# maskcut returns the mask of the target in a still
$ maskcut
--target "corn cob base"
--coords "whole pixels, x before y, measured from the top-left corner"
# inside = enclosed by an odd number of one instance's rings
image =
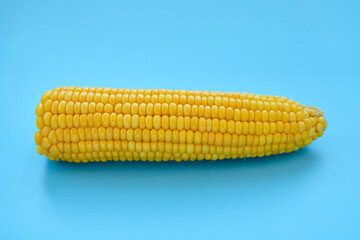
[[[142,90],[99,88],[62,87],[47,91],[43,96],[36,110],[38,131],[35,135],[38,153],[43,154],[52,160],[63,160],[71,162],[114,161],[166,161],[173,160],[177,161],[212,160],[232,158],[259,157],[292,152],[304,147],[323,135],[327,125],[322,111],[315,107],[308,107],[284,97],[259,95],[244,93],[228,93],[201,91],[169,90]]]

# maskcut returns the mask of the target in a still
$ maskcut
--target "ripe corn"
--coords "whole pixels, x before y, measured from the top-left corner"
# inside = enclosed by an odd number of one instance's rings
[[[177,161],[212,160],[234,158],[259,157],[292,152],[304,147],[323,135],[327,125],[323,111],[315,107],[308,107],[285,97],[257,95],[246,93],[230,93],[199,91],[171,90],[143,90],[99,88],[59,87],[44,94],[36,110],[38,131],[35,135],[38,153],[43,154],[51,160],[62,160],[72,162],[106,161],[110,160],[121,161],[131,160],[140,161]]]

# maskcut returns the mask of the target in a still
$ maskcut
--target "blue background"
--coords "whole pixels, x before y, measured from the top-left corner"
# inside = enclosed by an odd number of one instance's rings
[[[0,187],[0,239],[7,239],[215,239],[360,239],[360,185],[359,130],[360,108],[359,98],[360,82],[360,1],[313,1],[75,1],[2,1],[0,5],[0,128],[1,132]],[[34,138],[36,127],[35,109],[43,93],[58,86],[84,86],[130,88],[156,88],[233,91],[286,96],[308,105],[315,105],[325,110],[328,121],[328,128],[324,136],[308,147],[295,153],[258,159],[241,159],[212,162],[139,162],[84,164],[53,162],[37,154]]]

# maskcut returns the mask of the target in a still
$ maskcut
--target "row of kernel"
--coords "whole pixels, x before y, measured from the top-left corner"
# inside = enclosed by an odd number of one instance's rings
[[[172,103],[186,105],[184,104],[195,105],[211,106],[214,105],[220,107],[220,106],[236,108],[242,108],[256,110],[277,110],[289,112],[292,111],[297,112],[303,109],[303,108],[300,104],[290,100],[286,102],[276,101],[272,101],[254,100],[246,98],[242,99],[238,98],[238,99],[226,97],[216,97],[210,96],[208,97],[194,96],[163,94],[158,95],[126,94],[108,94],[77,92],[62,91],[58,93],[54,91],[47,101],[41,101],[45,104],[46,102],[53,101],[77,102],[81,103],[85,102],[90,103],[98,103],[114,105],[118,103],[135,103],[139,104],[144,103],[150,103],[154,104],[158,103],[162,104],[165,103],[170,104]]]
[[[62,88],[57,88],[49,92],[58,92],[62,91],[77,92],[95,93],[106,94],[115,94],[113,95],[120,94],[132,94],[139,95],[137,94],[148,95],[158,95],[162,94],[167,95],[165,94],[173,95],[175,94],[189,96],[193,96],[210,97],[208,96],[217,97],[217,96],[224,97],[222,96],[231,97],[237,99],[244,99],[257,100],[268,101],[266,100],[284,102],[295,103],[295,101],[290,99],[290,100],[285,97],[261,95],[258,94],[233,92],[205,91],[180,90],[153,89],[127,89],[105,88],[91,88],[67,87]]]
[[[290,121],[290,122],[299,121],[307,118],[309,114],[305,112],[289,112],[291,113],[272,110],[268,111],[264,110],[260,111],[261,110],[234,109],[230,107],[205,106],[201,105],[199,106],[195,105],[191,106],[188,104],[184,105],[168,104],[159,104],[161,103],[153,104],[140,104],[134,103],[116,104],[114,108],[111,104],[107,104],[97,103],[99,104],[83,102],[85,103],[76,102],[75,105],[73,102],[57,101],[48,100],[46,103],[51,102],[51,104],[44,105],[46,106],[39,105],[36,112],[38,116],[42,116],[46,114],[66,114],[71,115],[76,114],[99,113],[108,113],[139,114],[140,116],[153,115],[187,116],[195,116],[209,118],[215,118],[231,120],[239,120],[246,121],[250,120],[261,121],[271,121],[281,120],[285,122]]]
[[[60,143],[51,147],[49,151],[44,151],[50,154],[51,159],[63,159],[64,154],[71,154],[75,160],[83,157],[75,157],[75,154],[86,154],[87,159],[93,158],[87,154],[91,153],[104,151],[108,152],[111,151],[116,151],[115,155],[124,156],[129,155],[129,152],[133,154],[145,156],[144,154],[153,152],[156,155],[165,159],[160,153],[173,154],[175,158],[179,158],[183,153],[192,154],[224,154],[230,158],[257,156],[261,156],[287,152],[295,151],[311,143],[311,139],[307,139],[307,140],[296,145],[293,143],[286,144],[284,143],[268,145],[238,147],[227,147],[206,145],[186,144],[151,143],[142,143],[113,141],[96,141],[92,142],[90,141],[82,142],[78,144],[74,143]],[[152,158],[148,155],[147,155],[148,159]],[[112,158],[107,160],[114,160]]]
[[[124,115],[120,114],[98,114],[67,115],[63,114],[50,116],[46,118],[39,117],[38,119],[42,119],[42,127],[38,125],[40,130],[45,126],[50,127],[53,129],[61,128],[96,127],[115,127],[128,129],[131,128],[149,129],[180,130],[198,130],[201,132],[218,132],[227,133],[225,132],[240,134],[254,134],[258,135],[263,134],[279,132],[292,133],[303,132],[310,129],[311,127],[316,126],[318,130],[322,130],[325,127],[320,123],[314,123],[308,119],[303,122],[285,122],[281,121],[273,122],[253,122],[231,121],[215,119],[209,119],[193,117],[155,116],[142,116],[134,115],[132,116],[128,114]]]
[[[201,154],[199,153],[208,154],[206,153],[215,154],[237,154],[244,153],[246,154],[254,150],[258,153],[267,152],[276,152],[283,149],[283,147],[290,147],[294,150],[306,145],[303,144],[296,146],[295,143],[283,143],[267,145],[237,147],[225,146],[218,146],[203,144],[168,143],[160,142],[153,143],[126,141],[82,141],[78,143],[60,143],[53,146],[50,151],[55,154],[64,153],[84,153],[91,152],[110,151],[125,152],[127,151],[140,153],[141,152],[154,152],[179,154],[184,153],[193,154],[191,153]]]
[[[152,116],[156,115],[165,116],[172,116],[199,117],[240,121],[254,121],[273,122],[277,121],[290,122],[302,121],[309,116],[300,112],[295,114],[294,112],[268,111],[265,110],[261,111],[257,110],[255,111],[243,109],[242,110],[222,107],[219,108],[215,106],[210,107],[199,106],[201,107],[187,105],[183,106],[181,105],[175,106],[172,110],[172,105],[168,106],[164,104],[162,106],[157,104],[153,105],[151,104],[138,106],[137,104],[117,104],[115,107],[115,113],[112,105],[106,105],[104,106],[100,103],[90,108],[88,104],[84,104],[84,103],[75,108],[72,104],[67,105],[62,108],[59,107],[59,111],[53,111],[51,110],[37,116],[43,117],[45,121],[50,121],[52,116],[55,114],[79,115],[80,114],[100,114],[104,113],[106,115],[113,114],[129,114],[143,116]],[[101,105],[101,107],[97,106]]]
[[[207,144],[219,146],[221,145],[228,146],[236,146],[240,147],[248,145],[251,146],[284,143],[291,143],[293,142],[297,144],[309,137],[313,137],[316,133],[307,132],[294,134],[282,134],[278,133],[258,136],[256,135],[243,135],[215,133],[204,133],[189,131],[182,131],[146,130],[141,131],[140,129],[132,130],[104,128],[94,128],[64,129],[51,130],[47,136],[42,136],[40,131],[36,133],[35,137],[36,143],[46,149],[50,148],[52,144],[57,144],[58,142],[75,143],[82,141],[89,141],[106,140],[110,141],[115,140],[142,142],[154,142],[163,141],[167,143],[184,143]]]
[[[266,155],[268,155],[295,151],[300,149],[292,144],[279,144],[275,145],[258,146],[239,148],[231,148],[210,147],[207,153],[202,152],[204,147],[197,148],[197,146],[188,146],[182,147],[184,152],[178,152],[174,153],[170,152],[161,152],[155,151],[145,152],[129,151],[129,148],[125,151],[111,151],[107,150],[95,152],[73,153],[62,153],[53,156],[68,160],[81,160],[88,161],[92,159],[113,160],[123,157],[123,160],[132,160],[132,158],[140,160],[152,160],[156,159],[160,161],[173,160],[195,160],[214,160],[227,158],[260,157]],[[69,158],[70,154],[72,158]]]
[[[188,161],[215,160],[219,160],[232,158],[235,159],[239,157],[245,157],[245,154],[238,155],[210,154],[188,154],[186,153],[180,154],[177,158],[174,154],[153,152],[145,153],[127,152],[123,153],[113,152],[94,152],[90,153],[68,154],[61,154],[56,158],[51,159],[58,161],[60,160],[79,163],[95,162],[118,161],[155,161],[159,162],[164,161]],[[257,157],[251,155],[250,157]]]
[[[254,110],[277,110],[289,112],[292,111],[297,112],[303,109],[300,104],[296,103],[291,104],[287,102],[284,103],[278,102],[258,101],[246,99],[222,98],[218,97],[214,98],[210,97],[208,98],[204,97],[186,98],[183,94],[182,96],[176,95],[146,95],[148,96],[140,95],[123,95],[119,94],[115,95],[99,94],[90,94],[76,95],[75,92],[73,96],[70,95],[58,96],[58,98],[50,99],[44,101],[45,108],[53,102],[57,101],[56,104],[60,101],[65,101],[64,105],[68,102],[74,102],[71,104],[80,104],[85,102],[89,104],[92,103],[101,103],[102,105],[109,104],[114,106],[119,103],[135,103],[139,104],[143,103],[147,104],[151,103],[154,104],[158,103],[161,104],[165,103],[170,104],[172,103],[185,105],[186,104],[199,106],[201,105],[206,106],[210,106],[214,105],[219,107],[221,106],[235,108],[242,108]]]
[[[135,94],[151,95],[168,94],[172,95],[175,94],[189,96],[228,96],[240,98],[242,96],[247,99],[247,93],[238,93],[228,92],[228,93],[216,91],[217,92],[211,91],[203,91],[181,90],[177,90],[155,89],[131,89],[97,88],[85,88],[67,87],[62,88],[57,88],[52,90],[58,92],[62,91],[79,92],[93,93],[110,94]],[[261,96],[259,95],[249,94],[251,98],[251,96]],[[260,97],[266,97],[265,95]]]
[[[42,116],[47,113],[56,114],[66,114],[70,115],[77,114],[101,113],[134,114],[139,114],[140,116],[153,115],[187,116],[195,116],[209,118],[215,118],[231,120],[239,120],[246,121],[250,120],[261,121],[274,121],[278,120],[294,122],[295,121],[300,121],[308,117],[310,115],[305,112],[284,112],[277,110],[248,110],[244,108],[240,109],[221,106],[220,107],[214,106],[193,105],[185,104],[186,105],[172,103],[170,104],[165,103],[147,104],[127,103],[123,104],[119,103],[114,106],[108,103],[107,104],[99,103],[77,102],[55,101],[47,100],[44,106],[40,103],[36,111],[37,116]]]
[[[209,119],[193,117],[155,116],[143,116],[133,115],[135,116],[118,114],[102,114],[98,114],[67,115],[54,115],[48,118],[38,117],[38,126],[40,130],[45,127],[49,127],[53,129],[61,128],[98,127],[115,127],[128,129],[131,128],[149,129],[180,130],[198,130],[201,132],[218,132],[227,133],[225,132],[240,134],[254,134],[258,135],[277,132],[294,133],[300,132],[301,133],[313,127],[316,127],[318,131],[323,131],[325,125],[307,119],[303,122],[292,122],[292,123],[280,121],[267,123],[269,122],[252,121],[250,122],[220,120],[218,119]]]
[[[258,153],[256,149],[248,149],[246,154],[242,153],[238,154],[202,154],[204,153],[197,154],[193,153],[193,154],[182,153],[176,154],[169,153],[151,152],[147,153],[141,152],[128,152],[130,151],[122,152],[111,151],[100,152],[84,153],[74,154],[76,153],[69,154],[65,153],[58,156],[55,160],[60,160],[60,159],[72,162],[97,162],[101,161],[105,162],[114,160],[115,161],[171,161],[177,161],[214,160],[219,160],[232,158],[257,157],[268,156],[272,154],[287,152],[291,152],[291,147],[289,147],[282,145],[277,152],[266,152]]]

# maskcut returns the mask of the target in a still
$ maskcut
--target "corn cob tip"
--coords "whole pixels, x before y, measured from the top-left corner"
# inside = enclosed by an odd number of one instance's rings
[[[313,110],[312,115],[315,117],[323,117],[325,113],[325,111],[315,106],[306,106],[304,107],[310,110]]]

